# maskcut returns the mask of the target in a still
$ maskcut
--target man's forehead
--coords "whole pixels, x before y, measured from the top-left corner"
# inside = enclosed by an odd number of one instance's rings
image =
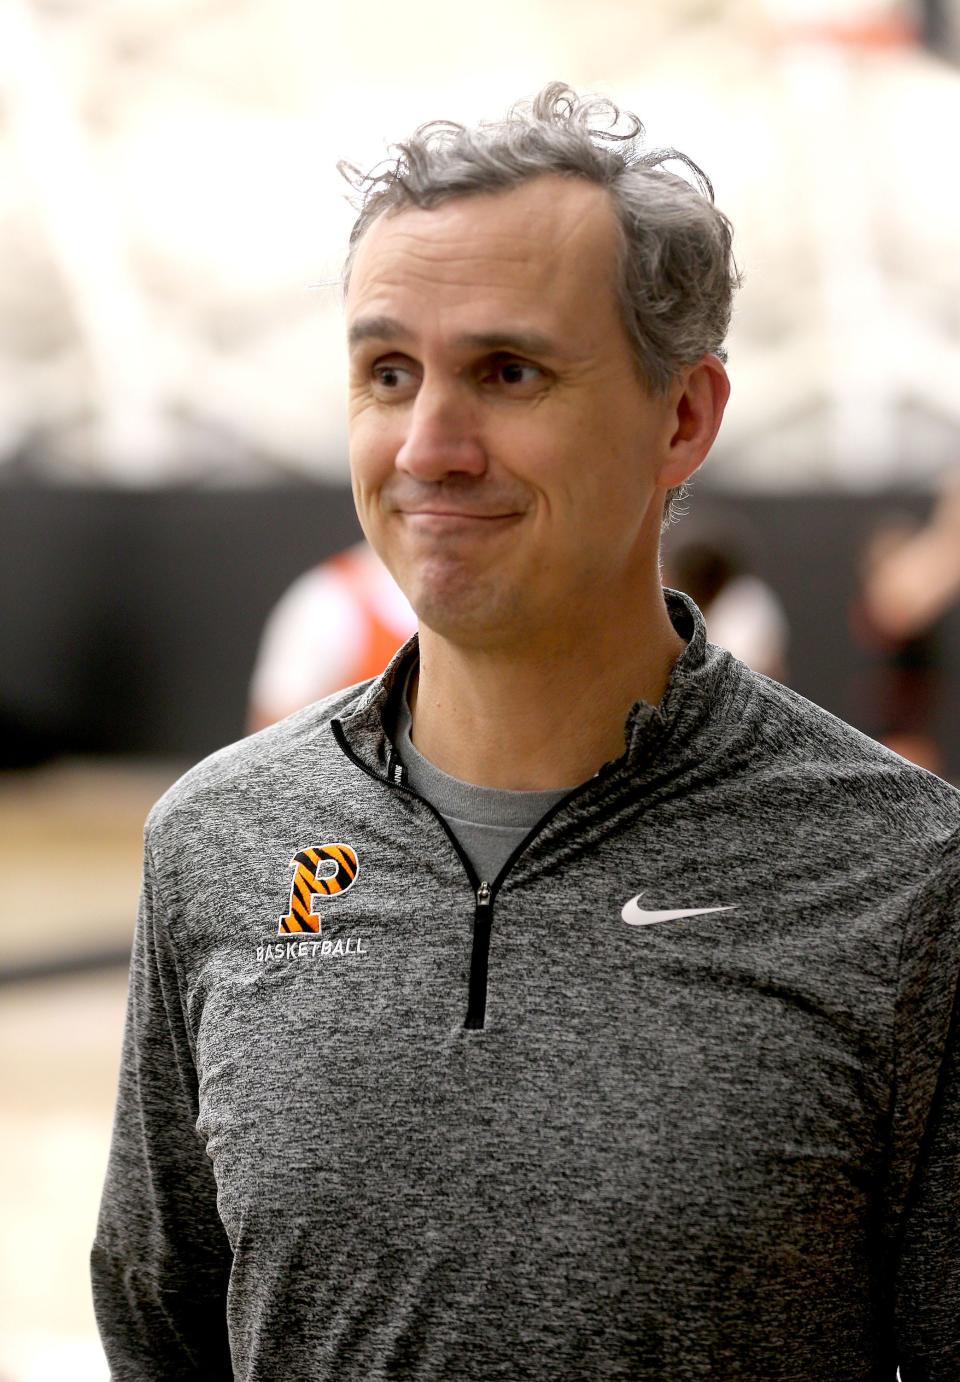
[[[612,285],[617,230],[607,192],[595,185],[552,175],[505,191],[454,198],[432,209],[410,208],[388,212],[375,221],[357,247],[347,298],[350,345],[355,348],[365,340],[399,337],[408,325],[408,311],[391,309],[411,297],[421,309],[426,299],[442,300],[461,320],[456,344],[494,348],[502,344],[541,355],[551,348],[550,309],[589,302],[595,311],[600,286]],[[468,321],[460,313],[471,307]]]

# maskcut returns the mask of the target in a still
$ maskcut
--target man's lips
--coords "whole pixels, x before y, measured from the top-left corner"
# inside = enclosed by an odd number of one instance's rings
[[[500,513],[478,513],[466,511],[440,510],[400,510],[404,517],[417,521],[444,523],[494,522],[519,517],[516,512]]]

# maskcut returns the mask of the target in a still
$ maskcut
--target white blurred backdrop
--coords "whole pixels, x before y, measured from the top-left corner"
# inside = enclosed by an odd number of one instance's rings
[[[341,156],[368,168],[421,120],[495,115],[553,78],[611,96],[644,119],[651,142],[677,145],[705,167],[737,229],[737,257],[746,274],[731,340],[732,403],[711,468],[716,482],[760,487],[871,486],[905,472],[924,484],[955,458],[960,414],[960,191],[951,170],[960,115],[960,5],[950,0],[597,0],[589,6],[492,0],[474,13],[431,0],[409,5],[322,6],[299,0],[1,0],[0,19],[0,463],[69,481],[264,483],[292,474],[345,476],[344,371],[337,278],[352,215],[334,162]]]

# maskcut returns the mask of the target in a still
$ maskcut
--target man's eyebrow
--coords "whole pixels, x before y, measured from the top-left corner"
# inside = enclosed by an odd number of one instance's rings
[[[348,343],[351,349],[368,340],[403,338],[408,334],[402,325],[395,319],[383,315],[370,317],[359,318],[351,324],[348,334]]]
[[[517,353],[545,356],[557,356],[561,354],[558,344],[549,337],[537,331],[524,329],[505,328],[485,332],[465,333],[455,338],[453,344],[457,347],[493,350],[509,350]],[[385,316],[358,318],[349,328],[348,343],[351,350],[367,340],[401,341],[410,339],[411,333],[398,320]]]

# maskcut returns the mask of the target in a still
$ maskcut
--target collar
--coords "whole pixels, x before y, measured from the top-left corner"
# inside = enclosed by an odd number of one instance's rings
[[[732,686],[729,670],[732,660],[727,652],[707,642],[705,619],[692,599],[685,593],[665,588],[664,595],[671,621],[687,646],[674,663],[662,701],[656,706],[639,699],[628,712],[624,731],[625,755],[601,769],[602,776],[621,767],[636,773],[670,743],[671,755],[698,730],[705,720],[717,716]],[[400,782],[399,758],[387,727],[397,724],[396,699],[404,693],[408,675],[420,651],[416,633],[397,652],[381,675],[366,685],[355,702],[348,705],[341,716],[331,722],[334,732],[352,758],[373,775]]]

